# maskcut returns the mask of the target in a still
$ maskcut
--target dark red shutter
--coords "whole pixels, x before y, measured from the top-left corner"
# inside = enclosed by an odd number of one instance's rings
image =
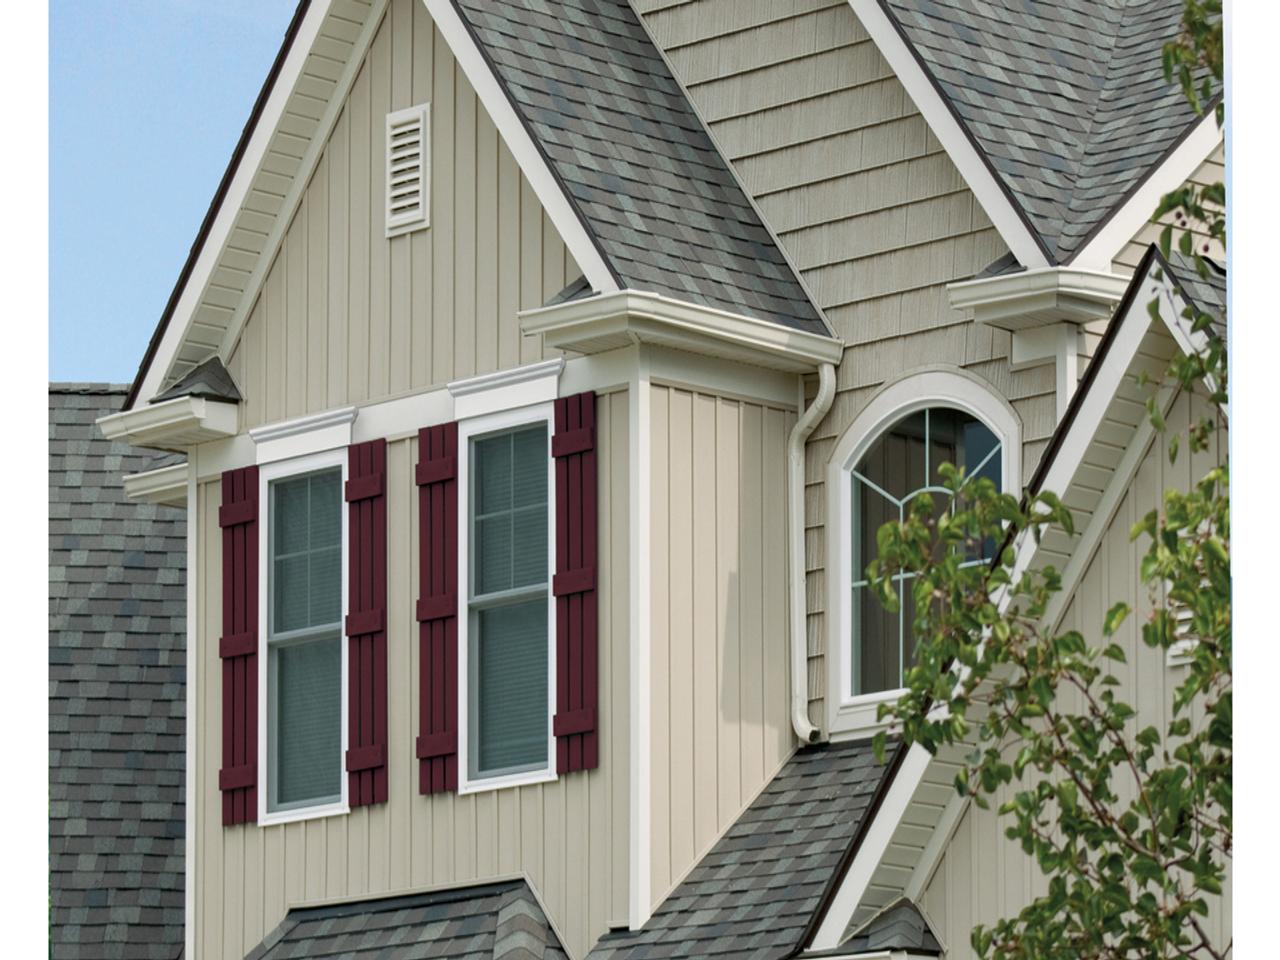
[[[456,422],[421,429],[419,436],[419,461],[415,472],[419,491],[419,552],[420,588],[416,611],[420,640],[420,721],[415,753],[420,761],[420,793],[428,794],[458,789],[457,748],[458,699],[457,622],[458,611],[457,558],[457,478],[458,435]]]
[[[222,766],[219,774],[224,826],[257,821],[256,776],[257,772],[258,610],[258,467],[251,466],[223,473],[219,522],[222,532],[222,634],[219,645],[222,668]]]
[[[387,802],[388,796],[387,750],[387,556],[386,533],[386,441],[381,439],[349,446],[345,497],[349,509],[348,612],[345,623],[349,655],[348,746],[345,763],[349,779],[348,798],[351,807]]]
[[[597,570],[597,469],[595,447],[595,394],[588,392],[555,401],[555,430],[552,440],[552,453],[556,460],[556,571],[553,581],[556,610],[557,704],[552,728],[556,737],[558,774],[598,767],[598,661],[596,576]]]

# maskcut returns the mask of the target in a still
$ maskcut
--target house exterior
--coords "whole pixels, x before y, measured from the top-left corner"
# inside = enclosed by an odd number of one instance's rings
[[[1140,377],[1196,343],[1179,314],[1186,301],[1225,317],[1225,275],[1204,278],[1153,251],[1150,214],[1163,191],[1223,176],[1222,133],[1162,80],[1158,51],[1180,21],[1178,3],[926,4],[917,0],[563,0],[303,0],[121,411],[99,421],[105,436],[185,454],[186,462],[127,480],[138,495],[185,502],[188,517],[186,954],[201,958],[371,952],[392,941],[443,955],[611,957],[968,955],[968,929],[1024,904],[1041,882],[990,816],[953,796],[956,758],[894,744],[883,766],[871,756],[877,704],[893,694],[911,650],[910,624],[883,614],[860,582],[877,527],[951,459],[1012,489],[1055,490],[1077,511],[1077,535],[1021,546],[1020,563],[1055,563],[1068,586],[1054,617],[1095,636],[1112,601],[1148,604],[1127,530],[1169,484],[1188,484],[1201,462],[1169,467],[1145,422]],[[1131,687],[1145,717],[1161,717],[1179,665],[1146,652],[1129,632]],[[1192,395],[1160,396],[1175,427],[1205,403]],[[1229,937],[1229,896],[1212,924]]]

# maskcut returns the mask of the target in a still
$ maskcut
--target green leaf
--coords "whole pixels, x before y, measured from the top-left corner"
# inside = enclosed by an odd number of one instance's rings
[[[1127,603],[1119,602],[1110,608],[1105,617],[1103,627],[1104,635],[1109,637],[1113,635],[1132,610]],[[1123,654],[1119,659],[1123,660]]]

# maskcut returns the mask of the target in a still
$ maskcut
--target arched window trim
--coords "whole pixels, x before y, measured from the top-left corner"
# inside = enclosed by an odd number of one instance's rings
[[[840,437],[830,459],[827,472],[827,603],[828,730],[832,736],[864,733],[877,727],[876,710],[878,704],[899,694],[893,690],[854,696],[851,691],[852,601],[848,586],[853,582],[852,557],[852,470],[878,437],[902,418],[930,407],[955,407],[977,418],[991,430],[1001,444],[1001,487],[1008,492],[1021,490],[1022,430],[1020,419],[1009,402],[978,377],[959,368],[933,367],[910,372],[882,387],[868,402]]]

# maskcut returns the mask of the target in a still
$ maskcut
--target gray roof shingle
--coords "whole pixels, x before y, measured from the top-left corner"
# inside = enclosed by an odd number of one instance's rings
[[[247,960],[287,960],[336,956],[388,960],[430,957],[442,960],[565,960],[565,951],[528,885],[522,879],[418,894],[290,910],[281,924],[248,954]]]
[[[941,945],[927,921],[913,902],[906,898],[899,898],[877,913],[863,924],[841,946],[841,953],[900,950],[918,954],[938,955],[942,953]]]
[[[827,328],[627,0],[452,0],[611,269],[622,287],[657,293],[826,336]]]
[[[1163,79],[1162,45],[1179,33],[1182,8],[1181,0],[1074,0],[1052,3],[1028,3],[1023,0],[879,0],[1026,219],[1052,263],[1066,263],[1197,119],[1177,84]]]
[[[49,805],[51,958],[174,958],[182,949],[184,896],[185,574],[185,511],[125,499],[122,475],[152,468],[173,458],[103,439],[93,421],[121,409],[127,385],[53,384],[49,390]]]
[[[202,397],[229,402],[240,402],[242,397],[231,376],[219,357],[215,355],[197,366],[162,393],[153,398],[150,402],[156,403],[184,396]]]
[[[724,956],[762,960],[785,957],[798,947],[805,931],[857,833],[898,747],[891,743],[885,765],[877,764],[870,742],[815,746],[799,750],[639,931],[610,933],[590,953],[592,960],[630,960]]]
[[[1200,310],[1216,319],[1214,326],[1219,336],[1225,337],[1227,333],[1227,269],[1210,258],[1202,258],[1206,268],[1205,276],[1200,276],[1194,259],[1173,248],[1168,258],[1162,257],[1172,278],[1186,296]]]

